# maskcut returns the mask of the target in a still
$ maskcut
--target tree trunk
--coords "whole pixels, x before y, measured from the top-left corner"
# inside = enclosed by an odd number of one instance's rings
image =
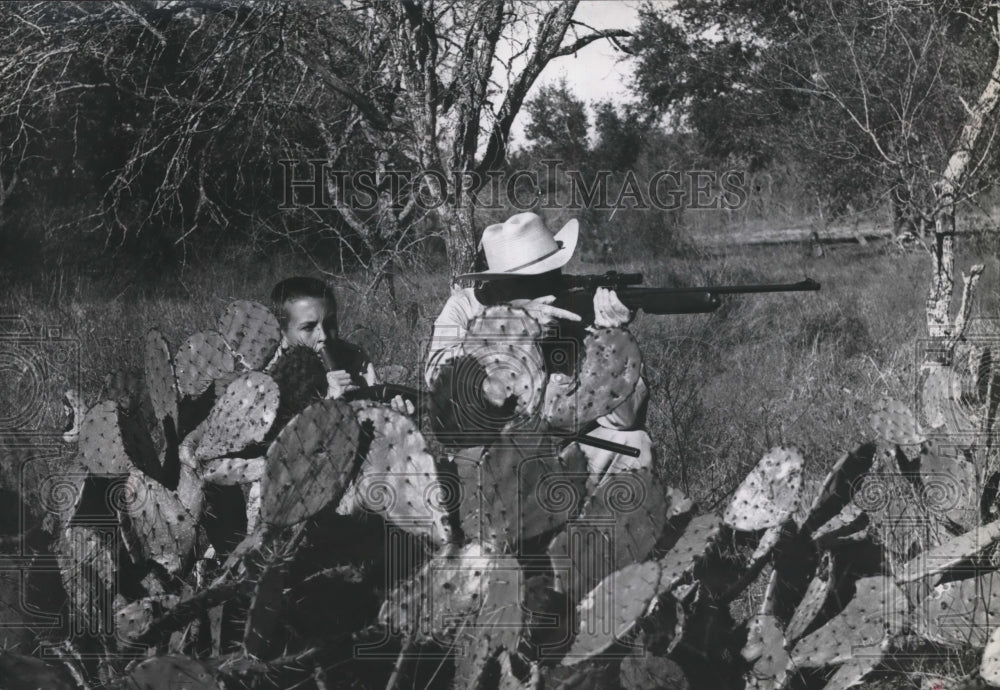
[[[977,142],[986,122],[994,113],[1000,100],[1000,49],[988,82],[974,105],[967,109],[968,115],[962,129],[955,149],[950,158],[935,192],[937,210],[934,220],[935,243],[933,255],[934,267],[926,311],[928,333],[931,338],[947,340],[952,348],[963,333],[956,326],[964,327],[967,316],[959,315],[953,325],[950,317],[954,285],[954,262],[955,208],[956,198],[966,178],[967,169]],[[965,291],[969,294],[978,274],[983,269],[974,267],[967,280]],[[1000,23],[1000,9],[994,18]]]
[[[456,276],[471,271],[474,262],[478,238],[478,230],[475,226],[474,209],[471,203],[465,202],[454,206],[446,205],[441,208],[441,218],[445,227],[445,240],[450,272],[452,279]]]
[[[955,282],[955,204],[968,178],[969,165],[978,140],[986,123],[994,114],[1000,99],[1000,43],[998,54],[989,80],[975,103],[966,109],[968,114],[962,127],[957,144],[935,189],[933,268],[926,306],[926,323],[931,342],[925,352],[917,387],[917,415],[919,423],[929,430],[944,425],[945,429],[960,416],[946,413],[956,409],[956,382],[961,378],[955,367],[955,347],[961,342],[971,314],[975,287],[983,270],[982,264],[974,265],[964,277],[961,303],[956,316],[951,319]],[[978,462],[980,480],[984,479],[984,463]],[[1000,26],[1000,8],[995,17]],[[952,432],[969,431],[955,427]]]

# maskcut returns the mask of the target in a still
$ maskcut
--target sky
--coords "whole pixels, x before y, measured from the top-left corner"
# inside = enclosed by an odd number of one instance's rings
[[[589,103],[602,100],[624,101],[631,98],[628,82],[632,71],[628,62],[619,62],[624,54],[616,51],[613,45],[608,40],[599,40],[582,49],[576,54],[559,58],[549,63],[531,90],[536,91],[541,85],[557,82],[563,76],[576,96]],[[627,0],[583,0],[578,8],[574,18],[597,29],[610,29],[614,28],[633,29],[638,27],[638,2]],[[523,109],[512,127],[512,140],[515,146],[522,144],[526,115]],[[571,35],[567,34],[564,44],[572,41]]]

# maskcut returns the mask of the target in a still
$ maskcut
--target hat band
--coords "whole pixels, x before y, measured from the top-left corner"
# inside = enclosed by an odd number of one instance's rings
[[[504,270],[503,272],[508,273],[517,271],[542,261],[554,255],[563,249],[563,242],[560,240],[556,240],[557,248],[526,263],[510,268]]]

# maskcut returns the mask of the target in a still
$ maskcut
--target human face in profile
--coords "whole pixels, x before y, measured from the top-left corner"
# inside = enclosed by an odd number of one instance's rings
[[[304,345],[318,352],[322,350],[326,340],[326,335],[323,325],[327,315],[327,304],[325,300],[316,298],[306,297],[286,302],[285,306],[288,316],[288,322],[284,334],[289,346]]]

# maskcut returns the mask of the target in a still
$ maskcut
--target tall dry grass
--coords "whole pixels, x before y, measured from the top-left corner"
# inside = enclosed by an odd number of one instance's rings
[[[641,345],[651,392],[648,425],[659,453],[659,469],[665,481],[681,487],[708,508],[720,503],[769,446],[797,446],[817,476],[843,451],[871,435],[866,420],[870,406],[883,394],[912,400],[916,346],[924,331],[922,309],[930,263],[927,254],[852,245],[830,247],[819,259],[793,245],[752,249],[735,247],[724,254],[679,257],[651,256],[596,264],[574,261],[566,270],[579,273],[614,269],[643,272],[646,285],[696,285],[796,281],[807,275],[823,283],[821,292],[732,296],[713,314],[682,316],[639,315],[631,326]],[[142,285],[119,286],[80,276],[62,276],[56,289],[25,286],[4,296],[1,313],[20,315],[33,328],[56,325],[80,341],[80,391],[88,402],[95,402],[107,374],[120,368],[141,368],[143,336],[150,327],[160,328],[174,349],[192,332],[212,327],[225,305],[234,298],[265,300],[274,282],[293,273],[316,273],[313,262],[282,256],[247,266],[235,260],[190,270],[164,281],[149,275]],[[396,311],[383,291],[369,292],[363,275],[329,276],[338,291],[341,332],[365,347],[377,363],[404,365],[406,383],[419,386],[422,354],[432,323],[450,290],[446,280],[425,271],[400,275]],[[995,309],[996,263],[993,258],[980,290],[986,310]],[[977,257],[968,251],[964,263]]]

